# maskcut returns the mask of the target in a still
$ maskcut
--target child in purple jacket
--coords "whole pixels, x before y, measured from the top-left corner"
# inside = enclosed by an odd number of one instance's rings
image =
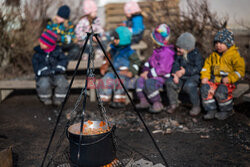
[[[168,45],[168,41],[170,37],[170,29],[166,24],[162,24],[155,28],[151,35],[156,47],[154,50],[152,55],[144,65],[143,70],[136,84],[136,92],[141,102],[135,106],[140,109],[144,109],[150,107],[149,112],[153,113],[157,113],[162,111],[164,107],[162,103],[161,104],[161,99],[159,89],[163,87],[165,80],[170,77],[170,74],[174,60],[175,53],[173,45]],[[152,107],[150,103],[153,103]]]

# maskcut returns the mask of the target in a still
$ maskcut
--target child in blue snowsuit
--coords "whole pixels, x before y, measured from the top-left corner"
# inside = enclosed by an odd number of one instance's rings
[[[143,17],[141,13],[141,10],[137,2],[131,1],[129,2],[127,2],[124,7],[124,11],[127,18],[127,21],[124,22],[126,27],[128,27],[132,33],[132,44],[135,43],[139,43],[141,40],[143,36],[144,29],[145,29],[143,21]]]
[[[138,73],[139,69],[140,61],[135,51],[131,49],[130,44],[131,46],[131,39],[132,35],[128,28],[123,26],[121,26],[117,28],[116,29],[113,36],[114,36],[113,44],[110,45],[111,49],[109,52],[109,56],[114,66],[114,67],[118,73],[124,84],[126,86],[130,79],[131,78]],[[112,91],[114,95],[113,97],[113,101],[110,105],[111,107],[116,108],[121,108],[125,106],[126,98],[125,92],[121,85],[120,84],[114,72],[110,69],[109,68],[109,64],[107,60],[105,60],[104,63],[100,69],[101,74],[105,76],[100,80],[99,85],[100,97],[103,102],[110,102],[112,97]],[[101,86],[100,85],[105,85],[105,87]]]

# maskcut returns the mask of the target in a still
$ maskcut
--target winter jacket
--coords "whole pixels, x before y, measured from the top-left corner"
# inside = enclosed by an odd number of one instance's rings
[[[34,48],[34,49],[36,53],[33,55],[32,62],[34,71],[36,75],[36,77],[44,76],[48,76],[56,74],[60,74],[65,73],[67,66],[68,62],[68,58],[65,56],[60,47],[57,46],[54,51],[47,53],[43,51],[40,47],[41,46],[38,46]]]
[[[80,20],[76,26],[75,30],[76,36],[78,40],[79,45],[80,44],[83,44],[83,42],[87,36],[87,32],[91,32],[90,22],[89,21],[86,15],[85,17],[84,17]],[[98,33],[101,36],[105,35],[104,34],[104,29],[102,28],[100,19],[97,16],[93,21],[92,26],[94,33]]]
[[[233,46],[229,48],[226,52],[221,55],[220,56],[217,52],[213,52],[206,60],[201,72],[201,79],[207,78],[210,79],[214,78],[214,82],[219,83],[221,82],[221,78],[226,76],[230,79],[229,80],[230,83],[234,83],[238,81],[239,79],[244,77],[245,73],[245,62],[243,58],[239,55],[238,48],[233,45]]]
[[[170,45],[169,46],[165,46],[158,48],[154,49],[152,56],[148,59],[148,61],[144,63],[143,71],[148,71],[148,78],[166,78],[170,77],[170,74],[174,60],[175,51],[174,50],[174,46]]]
[[[131,15],[133,16],[126,21],[126,26],[132,29],[132,34],[134,35],[138,35],[142,33],[143,33],[143,32],[145,28],[143,22],[143,17],[140,13],[139,15]]]
[[[70,44],[71,42],[75,42],[76,40],[74,29],[74,25],[69,21],[68,20],[66,25],[66,23],[62,23],[58,24],[54,21],[56,20],[50,20],[47,25],[46,28],[46,29],[50,30],[54,32],[61,37],[59,42],[57,43],[60,45],[66,44]]]
[[[117,47],[113,45],[110,45],[111,49],[109,53],[110,57],[114,67],[118,72],[122,70],[127,70],[131,71],[135,76],[138,73],[140,64],[140,60],[138,57],[138,56],[135,51],[131,49],[130,45],[125,46],[121,47]],[[103,65],[101,68],[107,69],[109,65],[108,61],[106,60],[105,60]]]
[[[185,74],[180,78],[182,79],[186,79],[190,77],[190,76],[199,75],[204,63],[204,59],[203,58],[199,52],[198,49],[195,49],[190,52],[189,52],[187,56],[187,60],[182,56],[175,55],[175,60],[172,69],[172,73],[174,73],[179,70],[180,70],[180,67],[183,67],[185,70]]]

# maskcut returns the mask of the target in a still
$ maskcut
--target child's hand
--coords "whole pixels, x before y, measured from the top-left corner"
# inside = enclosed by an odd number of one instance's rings
[[[201,82],[203,84],[207,84],[208,82],[208,78],[203,78]]]
[[[140,77],[145,78],[143,79],[148,79],[147,74],[148,76],[148,71],[143,71],[145,72],[141,73]]]
[[[222,77],[222,83],[224,84],[228,84],[229,82],[229,78],[228,77],[224,77],[223,79]]]
[[[180,70],[176,72],[176,75],[179,77],[177,78],[181,78],[185,73],[185,68],[181,67],[180,66]]]
[[[97,42],[97,39],[94,37],[92,38],[94,42]],[[97,38],[98,38],[98,37],[97,36]]]
[[[130,78],[133,76],[132,72],[131,72],[127,70],[123,70],[118,73],[121,75],[122,75],[126,76]]]
[[[102,76],[105,75],[106,71],[104,68],[100,68],[100,72]]]
[[[176,85],[177,84],[179,83],[179,77],[176,75],[178,74],[172,73],[173,78],[174,76],[173,81]]]

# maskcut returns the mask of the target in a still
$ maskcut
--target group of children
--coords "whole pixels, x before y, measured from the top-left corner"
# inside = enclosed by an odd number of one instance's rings
[[[200,103],[200,95],[204,110],[207,112],[203,119],[211,119],[216,118],[222,120],[233,114],[233,100],[232,93],[238,80],[245,76],[245,64],[244,60],[240,55],[237,48],[234,44],[233,33],[226,29],[222,29],[215,35],[214,42],[215,49],[209,57],[205,61],[195,46],[196,40],[194,36],[190,33],[186,32],[180,35],[177,40],[175,46],[168,43],[171,34],[169,25],[163,24],[159,25],[152,31],[151,36],[154,46],[153,53],[141,68],[141,73],[139,74],[141,62],[136,53],[131,47],[131,44],[139,42],[142,38],[144,30],[143,19],[139,5],[132,1],[125,4],[124,10],[128,20],[108,35],[111,43],[108,55],[125,86],[134,85],[139,102],[135,107],[139,109],[145,109],[149,108],[149,112],[154,113],[159,113],[165,109],[160,96],[160,90],[165,88],[169,102],[166,112],[172,113],[178,108],[179,104],[178,96],[181,90],[188,94],[189,99],[192,104],[192,108],[189,112],[190,115],[195,116],[199,114],[201,110]],[[68,85],[67,81],[64,75],[67,65],[69,59],[75,59],[79,54],[79,50],[86,38],[86,32],[90,32],[92,27],[94,32],[98,33],[100,38],[105,41],[108,36],[100,25],[100,21],[97,15],[97,7],[93,0],[84,0],[84,15],[74,29],[72,23],[68,21],[70,11],[68,6],[64,6],[60,7],[56,17],[48,23],[47,28],[42,34],[39,40],[41,45],[35,48],[36,52],[32,60],[37,81],[37,90],[40,100],[47,105],[53,103],[57,105],[61,104],[65,96]],[[102,80],[107,86],[99,88],[100,97],[103,102],[109,103],[112,108],[121,108],[125,106],[126,94],[118,81],[116,76],[109,66],[106,57],[100,71],[103,76]],[[66,57],[64,53],[65,49],[69,53]],[[54,87],[54,97],[52,98],[53,92],[51,91]],[[97,46],[94,50],[101,50]]]

